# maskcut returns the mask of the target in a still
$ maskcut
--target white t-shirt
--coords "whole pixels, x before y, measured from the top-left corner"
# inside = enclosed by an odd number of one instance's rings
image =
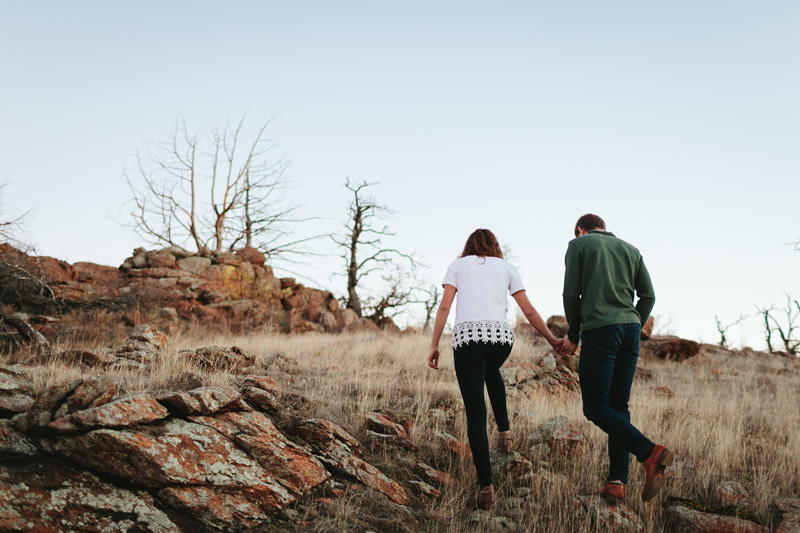
[[[517,270],[506,261],[496,257],[480,257],[471,255],[457,259],[449,266],[442,285],[451,285],[457,288],[455,324],[488,320],[507,322],[508,300],[506,296],[525,289]]]

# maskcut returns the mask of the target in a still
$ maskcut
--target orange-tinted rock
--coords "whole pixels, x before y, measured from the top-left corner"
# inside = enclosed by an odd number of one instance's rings
[[[441,491],[422,481],[412,480],[407,483],[418,493],[422,495],[434,498],[438,498],[441,497],[442,493]]]
[[[333,469],[354,477],[366,486],[383,493],[396,503],[403,505],[409,503],[409,498],[401,486],[387,477],[376,468],[356,455],[360,446],[357,441],[340,427],[330,422],[319,419],[302,421],[298,427],[299,435],[310,444],[312,448],[326,465]]]
[[[731,516],[726,516],[707,513],[678,504],[673,504],[668,506],[665,514],[672,531],[678,531],[712,533],[768,533],[769,529],[750,521]]]
[[[440,485],[455,486],[458,484],[457,480],[448,473],[438,470],[422,462],[417,462],[416,467],[425,478],[429,481]]]
[[[0,395],[23,394],[30,395],[32,392],[32,385],[28,379],[16,372],[12,373],[11,367],[3,367],[0,373]]]
[[[590,523],[594,525],[590,530],[622,532],[637,532],[645,530],[643,521],[635,511],[623,504],[612,504],[597,495],[582,495],[573,499],[571,503],[575,512],[584,517],[588,532]]]
[[[643,358],[652,357],[656,357],[669,360],[682,361],[696,355],[699,351],[700,347],[697,342],[680,338],[675,336],[654,336],[641,343],[640,350],[640,354]]]
[[[199,520],[205,524],[221,531],[247,531],[269,522],[276,509],[281,509],[285,504],[276,500],[274,491],[270,488],[254,487],[220,487],[192,486],[180,486],[161,489],[158,493],[158,497],[173,507]]]
[[[59,431],[82,431],[98,427],[113,428],[133,427],[142,424],[147,424],[168,417],[168,410],[151,397],[143,394],[139,394],[119,399],[100,406],[76,412],[53,421],[46,427]]]
[[[202,274],[211,266],[212,262],[210,258],[198,256],[188,256],[177,261],[176,266],[178,269],[195,274]]]
[[[162,533],[178,533],[182,531],[156,504],[152,496],[145,491],[126,490],[101,481],[92,473],[78,470],[60,461],[44,459],[34,463],[4,465],[0,470],[0,531],[93,531],[116,532],[146,531]]]
[[[168,341],[167,335],[145,324],[142,324],[134,328],[129,335],[129,341],[142,343],[146,346],[135,348],[138,350],[145,349],[143,350],[151,349],[160,350],[166,348]],[[125,350],[129,352],[134,350]]]
[[[261,252],[257,249],[252,247],[245,247],[235,252],[235,255],[243,261],[245,261],[254,265],[264,265],[266,261],[266,256]]]
[[[191,421],[213,428],[237,444],[293,495],[300,495],[328,479],[330,475],[321,463],[305,449],[288,440],[281,434],[268,417],[256,412],[230,412],[211,417],[190,417]]]
[[[563,416],[558,416],[550,419],[545,422],[530,435],[528,439],[532,446],[536,446],[542,444],[546,444],[549,448],[551,453],[558,455],[580,456],[589,450],[589,446],[585,437],[578,428]]]
[[[453,453],[462,457],[471,458],[471,450],[469,444],[459,440],[449,433],[439,430],[432,430],[431,435],[440,442],[449,450]]]
[[[279,405],[281,396],[281,391],[274,379],[270,377],[256,376],[248,376],[242,380],[243,388],[243,395],[251,402],[264,411],[275,412],[279,409]]]
[[[731,506],[749,511],[755,513],[757,505],[755,501],[747,492],[740,482],[733,481],[725,481],[718,483],[715,487],[715,493],[723,506]]]
[[[668,398],[672,398],[674,395],[673,391],[668,387],[666,386],[662,386],[657,388],[654,391],[656,395]]]
[[[407,438],[407,432],[403,426],[395,422],[385,414],[377,412],[371,412],[366,415],[366,424],[368,428],[378,433],[389,435],[399,435]]]
[[[184,392],[176,392],[158,397],[158,402],[168,408],[170,412],[183,416],[188,415],[210,415],[221,411],[244,410],[250,409],[243,401],[241,395],[233,389],[202,387]]]
[[[344,328],[344,332],[349,333],[380,333],[380,329],[375,323],[370,320],[366,318],[359,318],[347,324]]]

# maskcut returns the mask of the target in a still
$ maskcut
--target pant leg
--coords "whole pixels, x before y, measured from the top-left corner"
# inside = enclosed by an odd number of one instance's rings
[[[630,412],[628,408],[630,393],[638,359],[640,332],[640,326],[636,324],[625,324],[622,328],[622,333],[620,347],[618,351],[610,388],[609,407],[630,423]],[[609,480],[620,480],[627,483],[629,467],[629,453],[621,443],[609,435],[608,447],[609,461]]]
[[[506,393],[503,379],[501,374],[500,369],[507,359],[512,349],[512,345],[508,344],[499,343],[487,345],[487,354],[484,377],[485,382],[490,402],[497,426],[499,431],[508,431],[510,427],[507,408]]]
[[[485,350],[486,345],[481,342],[469,342],[454,349],[454,365],[459,386],[465,406],[468,438],[480,486],[484,487],[493,483],[489,453],[489,446],[486,425],[487,412],[484,397]]]
[[[626,466],[622,466],[622,449],[637,456],[642,461],[654,444],[629,422],[629,415],[621,414],[611,407],[612,385],[613,384],[615,403],[618,408],[624,398],[625,412],[632,382],[631,359],[630,355],[620,357],[621,361],[618,377],[615,382],[615,376],[618,356],[626,345],[630,351],[630,342],[623,342],[625,325],[612,325],[583,332],[579,371],[580,383],[583,401],[583,410],[586,417],[609,435],[610,457],[616,470],[613,475],[627,475],[627,455],[624,462]],[[632,368],[635,372],[635,358],[632,363]]]

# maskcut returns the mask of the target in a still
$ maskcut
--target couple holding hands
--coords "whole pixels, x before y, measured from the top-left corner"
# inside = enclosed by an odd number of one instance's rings
[[[653,308],[655,298],[649,274],[637,249],[606,231],[604,220],[589,213],[579,218],[567,251],[563,296],[565,313],[570,328],[564,339],[555,338],[529,300],[517,270],[503,259],[503,254],[493,232],[480,228],[470,235],[460,256],[449,266],[443,282],[444,293],[436,315],[428,363],[431,368],[438,369],[439,353],[438,347],[452,304],[456,299],[456,315],[452,338],[455,371],[465,407],[469,440],[480,488],[474,505],[487,510],[495,503],[486,421],[487,413],[484,397],[485,385],[498,428],[497,448],[506,453],[512,448],[504,382],[499,370],[510,354],[514,340],[513,330],[507,319],[507,294],[511,294],[532,326],[561,354],[572,355],[582,340],[579,367],[584,416],[608,434],[609,474],[600,494],[610,501],[622,501],[628,476],[629,454],[633,454],[644,467],[646,477],[641,499],[648,502],[664,486],[664,468],[672,463],[674,452],[651,441],[630,423],[628,402],[639,351],[640,330]]]

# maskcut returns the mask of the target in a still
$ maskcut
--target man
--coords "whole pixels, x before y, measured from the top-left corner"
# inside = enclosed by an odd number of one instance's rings
[[[635,455],[646,471],[642,500],[649,502],[663,486],[665,467],[673,462],[674,452],[649,440],[631,424],[628,402],[638,357],[641,326],[645,324],[656,300],[649,274],[637,249],[606,231],[604,222],[598,215],[588,214],[579,218],[575,227],[575,239],[570,241],[565,260],[566,265],[563,298],[569,329],[562,348],[564,353],[574,354],[580,337],[582,341],[579,369],[584,415],[608,434],[609,475],[599,494],[612,501],[622,501],[628,474],[629,453]],[[634,307],[634,292],[639,299]]]

